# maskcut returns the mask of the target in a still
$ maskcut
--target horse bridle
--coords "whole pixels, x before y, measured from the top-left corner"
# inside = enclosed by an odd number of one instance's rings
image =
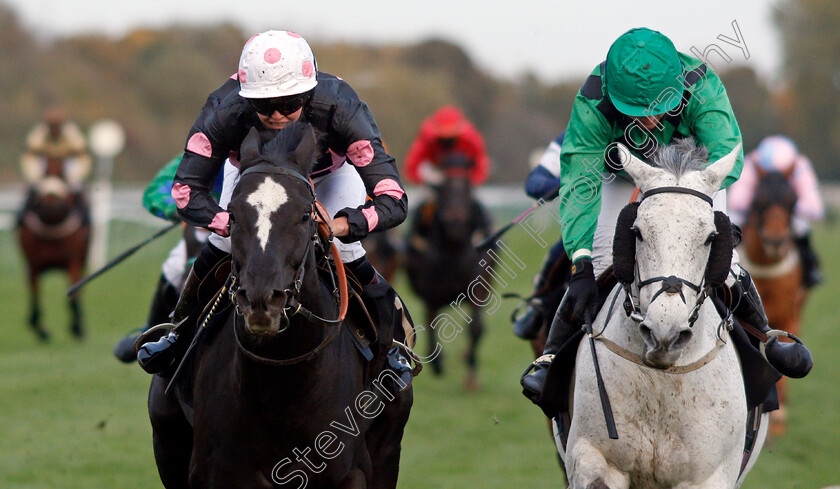
[[[704,277],[699,285],[685,279],[671,275],[669,276],[660,276],[638,281],[636,287],[640,292],[642,287],[656,283],[663,282],[660,288],[653,296],[648,307],[664,292],[672,294],[679,293],[682,301],[687,303],[682,290],[683,284],[698,293],[696,302],[689,316],[689,327],[693,327],[699,316],[700,308],[709,294],[710,288]],[[664,186],[645,191],[641,201],[653,195],[664,193],[680,193],[694,196],[713,206],[713,198],[703,193],[689,188],[673,186]],[[637,323],[641,323],[644,319],[638,304],[634,301],[630,283],[624,283],[625,297],[624,307],[627,316]]]
[[[241,176],[258,173],[275,175],[290,176],[304,183],[309,191],[311,198],[311,212],[320,218],[319,224],[312,218],[310,226],[314,226],[311,239],[307,245],[301,262],[295,274],[292,286],[283,290],[287,298],[287,303],[282,312],[280,334],[288,329],[291,317],[301,314],[308,322],[330,327],[339,325],[343,322],[346,311],[346,283],[340,258],[333,243],[333,236],[329,228],[325,209],[317,202],[313,185],[310,179],[293,169],[265,163],[259,163],[243,171]],[[336,274],[330,273],[334,298],[338,310],[336,319],[328,319],[318,316],[303,305],[298,298],[306,271],[306,265],[309,254],[319,239],[328,253],[332,253],[337,269]],[[305,361],[313,357],[331,342],[340,330],[337,326],[332,333],[325,336],[324,340],[313,351],[295,358],[279,360],[262,357],[246,349],[235,332],[237,343],[247,356],[259,362],[274,365],[288,365]],[[239,289],[236,271],[232,269],[231,276],[230,299],[236,309],[236,316],[241,315],[235,294]]]

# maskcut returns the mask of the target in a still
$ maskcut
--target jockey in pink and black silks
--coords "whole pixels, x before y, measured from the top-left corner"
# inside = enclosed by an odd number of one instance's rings
[[[290,121],[297,120],[310,123],[325,135],[329,151],[323,155],[311,174],[312,178],[322,177],[350,164],[358,173],[371,200],[368,204],[340,210],[336,217],[345,217],[350,229],[341,240],[358,241],[372,231],[388,229],[402,222],[406,216],[407,202],[394,159],[384,150],[378,128],[368,107],[348,84],[340,78],[316,70],[314,57],[305,41],[294,33],[286,31],[270,31],[253,37],[245,46],[254,50],[253,62],[246,64],[221,87],[211,94],[189,133],[183,160],[177,171],[172,193],[183,219],[189,224],[206,227],[222,236],[226,236],[229,217],[208,192],[227,157],[236,167],[239,145],[253,126],[265,131],[279,130]],[[272,88],[273,81],[260,79],[262,67],[293,72],[278,84],[289,88]],[[297,63],[287,67],[285,63]]]
[[[214,233],[196,260],[173,316],[175,324],[191,309],[192,289],[222,259],[230,253],[229,214],[226,209],[239,178],[239,149],[249,131],[256,127],[264,141],[272,138],[272,134],[297,121],[311,124],[325,143],[326,149],[310,173],[317,198],[326,209],[342,261],[365,288],[361,296],[377,309],[396,314],[394,303],[380,303],[388,294],[380,294],[368,301],[367,288],[390,287],[371,265],[359,241],[371,232],[383,231],[404,222],[407,211],[407,200],[394,159],[384,149],[378,127],[369,109],[347,82],[338,77],[318,71],[315,58],[309,45],[302,37],[292,31],[272,30],[253,36],[243,48],[237,73],[210,95],[188,134],[184,155],[175,175],[172,193],[180,216],[188,224],[207,228]],[[147,372],[155,373],[170,367],[176,360],[173,346],[178,336],[173,332],[156,342],[148,341],[138,352],[139,363]],[[224,171],[224,182],[219,203],[209,192],[219,171]],[[409,382],[411,377],[405,370],[397,373]],[[399,353],[393,350],[393,364],[399,364]],[[403,332],[395,331],[399,342]]]

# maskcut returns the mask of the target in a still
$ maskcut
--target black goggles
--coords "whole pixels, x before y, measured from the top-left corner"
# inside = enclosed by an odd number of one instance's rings
[[[252,107],[260,114],[266,116],[270,116],[276,111],[282,115],[287,116],[301,109],[304,103],[306,94],[271,98],[251,98],[247,99]]]

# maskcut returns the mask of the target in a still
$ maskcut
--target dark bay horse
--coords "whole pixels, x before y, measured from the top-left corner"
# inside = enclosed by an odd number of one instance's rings
[[[775,171],[768,171],[758,168],[759,180],[743,231],[743,240],[740,246],[740,264],[748,270],[762,299],[771,329],[783,330],[799,336],[802,309],[807,295],[807,288],[803,285],[802,272],[798,253],[793,240],[792,218],[797,200],[797,196],[789,180],[790,175]],[[771,412],[769,434],[780,436],[785,430],[785,412],[783,404],[786,400],[785,377],[777,382],[780,410]]]
[[[156,461],[165,488],[266,489],[280,487],[337,488],[395,488],[399,469],[400,443],[413,399],[410,385],[396,395],[383,387],[383,363],[392,339],[391,325],[380,329],[372,361],[365,361],[349,331],[360,326],[351,313],[343,326],[339,303],[333,286],[322,280],[330,246],[318,236],[313,188],[307,176],[318,152],[315,134],[309,125],[292,124],[263,145],[255,129],[241,147],[242,176],[232,197],[230,300],[223,289],[207,309],[217,309],[206,328],[201,320],[196,345],[171,393],[164,393],[173,372],[155,375],[150,388],[149,403]]]
[[[469,344],[465,355],[468,371],[465,385],[468,390],[476,388],[477,346],[484,330],[479,304],[487,297],[470,297],[471,292],[478,289],[488,292],[486,287],[470,287],[475,280],[483,280],[486,285],[492,280],[487,270],[494,262],[490,254],[476,252],[475,245],[491,233],[491,222],[486,212],[473,196],[471,183],[468,177],[468,168],[472,163],[468,158],[456,154],[448,157],[441,165],[445,175],[444,183],[436,188],[434,197],[423,204],[414,213],[407,246],[405,266],[410,286],[425,304],[429,343],[428,354],[434,373],[441,374],[443,367],[443,352],[435,326],[439,311],[457,301],[459,314],[450,315],[457,321],[460,316],[468,323]],[[468,320],[461,315],[463,306],[472,311]]]
[[[71,285],[82,278],[86,262],[90,238],[90,225],[86,207],[81,193],[73,192],[63,177],[63,163],[61,159],[52,158],[48,160],[44,179],[30,190],[18,224],[18,237],[27,265],[30,294],[30,313],[29,324],[40,340],[45,341],[49,338],[49,333],[44,327],[41,320],[40,291],[40,277],[44,272],[55,269],[66,272]],[[75,337],[80,338],[84,335],[81,305],[78,290],[68,298],[71,315],[70,331]]]

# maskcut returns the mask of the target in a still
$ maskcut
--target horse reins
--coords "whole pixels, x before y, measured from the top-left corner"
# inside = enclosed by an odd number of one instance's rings
[[[321,203],[316,200],[313,182],[295,170],[266,163],[260,163],[249,168],[242,172],[242,176],[257,173],[291,176],[305,183],[312,198],[311,211],[317,218],[316,228],[305,250],[304,255],[296,272],[292,287],[284,290],[287,295],[287,304],[283,309],[281,322],[286,324],[278,331],[281,333],[288,329],[291,316],[300,315],[308,322],[321,325],[331,329],[319,345],[309,352],[291,359],[273,359],[260,356],[246,349],[240,340],[236,330],[236,321],[240,314],[235,294],[239,289],[236,275],[232,269],[232,281],[229,292],[230,298],[236,309],[234,319],[234,334],[237,345],[244,354],[257,362],[273,366],[282,366],[291,365],[311,360],[334,340],[340,331],[340,326],[345,318],[349,303],[349,296],[345,268],[333,239],[333,234],[329,224],[329,215]],[[303,305],[298,298],[306,271],[306,265],[309,254],[318,239],[327,247],[335,265],[334,273],[330,273],[333,289],[334,300],[337,304],[338,311],[335,319],[324,318],[314,313]]]

